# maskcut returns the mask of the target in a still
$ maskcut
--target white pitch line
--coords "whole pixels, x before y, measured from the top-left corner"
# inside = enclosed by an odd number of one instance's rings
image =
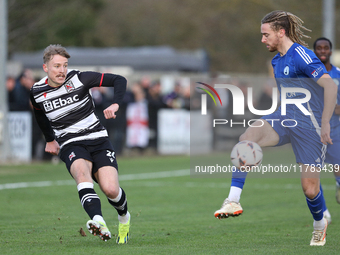
[[[166,171],[160,172],[148,173],[132,174],[120,175],[119,178],[120,181],[147,180],[162,178],[178,177],[183,176],[190,176],[190,169],[184,169],[182,170]],[[65,185],[76,185],[73,179],[68,180],[48,181],[34,182],[30,182],[10,183],[0,184],[0,190],[25,188],[34,187],[64,186]],[[206,182],[188,182],[182,183],[179,185],[191,188],[197,187],[208,188],[230,188],[230,178],[224,183],[216,183],[208,181]],[[281,186],[280,185],[262,184],[248,184],[246,188],[253,189],[260,189],[264,190],[271,189],[301,189],[301,185],[297,184],[285,184]],[[144,182],[139,184],[140,186],[151,187],[177,185],[173,182],[166,183],[158,181],[151,181],[149,182]],[[335,190],[335,185],[322,185],[324,190]]]
[[[177,177],[190,175],[190,169],[184,169],[182,170],[168,171],[149,173],[133,174],[121,175],[119,176],[119,180],[123,181],[132,180],[136,180],[153,179],[162,178]]]
[[[177,187],[195,188],[199,188],[222,189],[230,189],[230,179],[226,178],[226,182],[222,183],[211,182],[206,179],[207,182],[185,182],[163,181],[147,181],[135,183],[125,183],[124,186],[130,185],[136,187],[136,186],[143,187],[172,187],[179,186]],[[276,189],[285,190],[301,190],[301,184],[284,184],[280,185],[274,184],[252,184],[246,184],[246,189],[265,190],[278,190]],[[335,185],[326,184],[328,185],[322,185],[323,190],[335,190]]]
[[[173,177],[187,176],[190,175],[190,169],[185,169],[181,170],[167,171],[151,173],[132,174],[120,175],[119,178],[120,181],[143,180],[148,179],[166,178]],[[75,184],[74,180],[60,180],[56,181],[50,181],[32,182],[28,182],[10,183],[0,184],[0,190],[11,189],[15,189],[33,187],[43,187],[56,186],[71,185],[75,185]]]

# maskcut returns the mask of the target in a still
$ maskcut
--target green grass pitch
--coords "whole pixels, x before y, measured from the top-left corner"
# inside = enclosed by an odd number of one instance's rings
[[[180,170],[189,169],[191,159],[187,156],[160,156],[158,157],[118,158],[121,179],[120,183],[127,193],[129,210],[132,216],[129,243],[125,245],[117,245],[114,239],[105,242],[89,234],[85,226],[88,217],[80,205],[76,187],[63,163],[55,165],[47,163],[24,165],[0,165],[0,254],[7,254],[143,254],[339,254],[340,220],[340,205],[335,202],[335,182],[333,178],[322,179],[326,201],[333,220],[327,231],[327,244],[323,247],[309,247],[313,229],[311,217],[298,178],[248,178],[241,199],[244,212],[241,216],[222,220],[215,219],[213,214],[221,205],[229,191],[230,179],[224,178],[194,178]],[[117,213],[108,203],[99,188],[94,186],[101,198],[103,214],[113,235],[117,235]],[[265,159],[273,163],[294,163],[294,156],[288,147],[281,150],[264,150]],[[8,183],[21,183],[25,187],[9,186]],[[87,236],[82,236],[79,232],[80,228],[84,229]]]

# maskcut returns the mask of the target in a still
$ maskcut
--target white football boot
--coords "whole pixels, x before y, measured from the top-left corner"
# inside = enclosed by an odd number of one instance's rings
[[[243,212],[243,210],[240,204],[240,203],[235,202],[231,201],[227,198],[228,199],[225,199],[220,210],[215,211],[214,216],[219,219],[226,218],[230,217],[229,216],[233,217],[241,215]]]

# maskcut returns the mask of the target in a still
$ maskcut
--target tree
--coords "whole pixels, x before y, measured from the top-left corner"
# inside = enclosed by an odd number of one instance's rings
[[[47,0],[8,0],[9,15],[8,30],[9,49],[9,53],[16,51],[30,51],[45,48],[48,44],[57,43],[67,46],[73,45],[78,46],[101,46],[101,40],[92,36],[96,27],[98,13],[104,6],[103,0],[83,0],[73,1],[61,0],[57,1]]]
[[[51,43],[60,43],[65,46],[120,47],[126,47],[162,45],[168,45],[178,49],[187,49],[195,50],[199,48],[204,48],[210,56],[212,71],[231,72],[267,72],[267,60],[274,56],[270,54],[261,42],[260,22],[264,15],[274,10],[282,9],[294,13],[305,21],[305,25],[313,31],[310,35],[313,39],[306,41],[311,45],[314,39],[321,36],[322,22],[322,1],[316,0],[225,0],[170,0],[166,1],[154,0],[126,0],[122,1],[100,0],[57,1],[45,0],[9,0],[9,48],[10,52],[42,49]],[[340,43],[340,38],[335,41]],[[340,18],[340,14],[335,16]],[[48,9],[53,6],[52,10]]]

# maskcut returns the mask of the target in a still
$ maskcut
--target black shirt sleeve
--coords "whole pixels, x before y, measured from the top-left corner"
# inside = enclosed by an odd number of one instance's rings
[[[113,87],[114,89],[114,95],[112,103],[117,103],[119,106],[122,102],[126,91],[127,81],[123,76],[112,74],[107,73],[89,72],[80,72],[79,77],[80,81],[88,88],[104,86],[102,87]]]
[[[123,76],[110,74],[104,74],[103,77],[102,86],[107,87],[114,87],[114,93],[113,102],[111,103],[117,103],[119,106],[122,102],[126,91],[127,84],[127,81]]]

